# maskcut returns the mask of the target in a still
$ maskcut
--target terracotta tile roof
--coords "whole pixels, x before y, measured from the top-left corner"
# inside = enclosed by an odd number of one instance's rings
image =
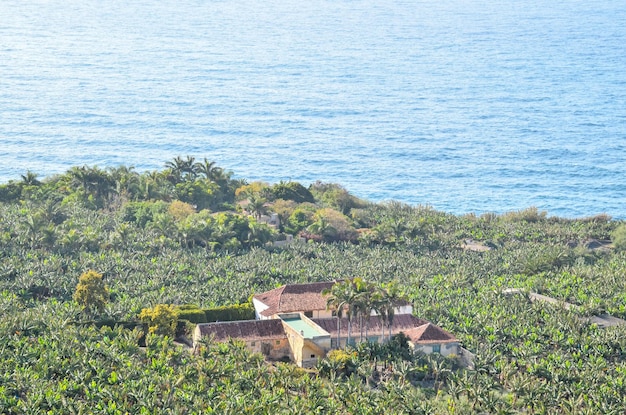
[[[412,343],[417,344],[442,343],[449,343],[458,341],[452,334],[431,323],[428,323],[421,326],[406,330],[404,332],[409,338]]]
[[[428,321],[419,318],[409,314],[395,315],[391,329],[392,333],[396,334],[402,331],[406,333],[408,330],[428,324]],[[367,326],[368,336],[380,336],[383,332],[383,320],[377,316],[372,316]],[[337,318],[328,318],[326,319],[311,319],[317,324],[326,331],[331,334],[332,337],[337,335]],[[360,326],[357,318],[352,322],[351,337],[359,336],[360,332]],[[347,336],[348,321],[347,318],[341,318],[341,337]],[[385,325],[384,330],[387,336],[388,330]],[[363,321],[364,329],[365,330],[366,323]]]
[[[199,328],[201,336],[213,336],[216,341],[222,341],[234,338],[245,340],[256,340],[282,338],[286,336],[284,330],[281,320],[277,319],[270,319],[268,320],[253,320],[226,322],[222,322],[199,324],[196,326]]]
[[[325,289],[330,288],[335,284],[335,281],[322,282],[303,284],[293,284],[287,285],[262,293],[256,295],[253,297],[269,307],[261,313],[264,316],[271,316],[277,313],[302,312],[326,309],[326,298],[320,293]]]

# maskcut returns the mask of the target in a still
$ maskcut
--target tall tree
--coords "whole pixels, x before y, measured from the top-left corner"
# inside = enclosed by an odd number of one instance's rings
[[[265,205],[266,199],[260,197],[252,196],[248,199],[247,209],[258,221],[261,217],[261,216],[267,213],[267,208]]]
[[[349,298],[350,298],[349,291],[349,285],[342,281],[343,282],[336,282],[330,289],[326,289],[321,293],[327,297],[327,308],[333,310],[337,318],[337,346],[339,349],[340,345],[341,321],[346,311],[350,309]],[[349,342],[349,332],[348,334],[348,338],[347,342]]]
[[[363,339],[364,320],[369,321],[369,315],[372,309],[371,304],[371,290],[369,284],[359,277],[356,277],[351,280],[354,294],[353,307],[355,315],[359,320],[360,335],[359,340],[362,343]]]
[[[220,168],[216,166],[216,162],[210,161],[204,158],[202,162],[195,163],[195,171],[199,174],[203,175],[207,180],[214,181],[216,173]]]
[[[81,166],[83,167],[74,167],[69,170],[68,173],[75,185],[76,185],[82,188],[84,201],[87,201],[91,195],[91,198],[100,208],[107,200],[112,192],[115,181],[113,179],[105,170],[95,167]]]
[[[134,171],[134,167],[120,166],[115,168],[109,168],[108,171],[115,184],[115,192],[120,196],[122,196],[136,200],[140,190],[140,177],[138,173]]]
[[[191,178],[195,178],[196,173],[195,166],[195,158],[190,156],[185,159],[177,155],[172,161],[165,162],[165,166],[169,171],[168,179],[174,184],[180,183],[184,180]]]
[[[385,320],[388,330],[389,339],[391,339],[391,327],[392,327],[395,314],[395,309],[405,301],[405,296],[396,281],[394,281],[387,283],[383,283],[380,288],[381,296],[381,301],[379,305],[385,315]]]

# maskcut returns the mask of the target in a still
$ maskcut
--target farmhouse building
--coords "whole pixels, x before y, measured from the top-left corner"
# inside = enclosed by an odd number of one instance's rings
[[[435,325],[412,315],[412,306],[405,302],[394,308],[395,315],[390,325],[373,312],[369,319],[363,319],[361,327],[357,318],[350,323],[347,318],[337,318],[326,306],[326,297],[322,295],[322,291],[333,286],[334,282],[322,282],[318,283],[286,285],[254,296],[253,301],[257,320],[198,324],[194,333],[194,344],[204,337],[210,337],[217,341],[226,341],[231,338],[243,340],[250,350],[261,353],[270,359],[289,359],[302,367],[311,367],[329,351],[362,341],[384,343],[392,335],[402,332],[406,334],[412,347],[425,353],[439,353],[443,355],[459,354],[459,342],[454,336]],[[350,327],[350,337],[348,337],[348,327]]]

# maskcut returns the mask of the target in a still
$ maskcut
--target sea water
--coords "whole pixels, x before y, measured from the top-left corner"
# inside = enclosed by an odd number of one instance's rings
[[[572,217],[604,213],[626,219],[626,1],[567,0],[394,0],[262,0],[138,0],[130,2],[115,0],[1,0],[0,5],[0,182],[19,179],[28,169],[47,177],[76,165],[133,166],[139,171],[158,169],[176,156],[206,157],[245,179],[277,182],[281,180],[338,182],[358,196],[375,201],[395,199],[412,204],[426,204],[451,213],[510,211],[535,206],[553,215]]]

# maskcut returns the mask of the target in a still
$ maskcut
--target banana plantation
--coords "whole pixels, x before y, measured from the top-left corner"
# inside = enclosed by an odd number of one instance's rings
[[[606,315],[626,319],[626,225],[605,215],[574,219],[556,218],[534,208],[501,214],[455,216],[424,206],[410,206],[395,202],[375,204],[360,200],[336,184],[315,183],[307,187],[291,182],[268,184],[237,179],[210,161],[176,157],[160,171],[138,173],[128,166],[105,170],[86,166],[73,168],[64,174],[39,180],[34,172],[0,186],[0,414],[169,414],[477,414],[623,414],[626,407],[626,326],[601,327],[589,321],[591,316]],[[252,295],[285,284],[357,278],[378,284],[396,281],[418,315],[454,334],[475,357],[472,365],[464,368],[457,358],[413,353],[399,337],[384,346],[365,343],[331,354],[313,369],[304,370],[287,363],[268,363],[236,341],[225,343],[206,342],[192,353],[171,338],[125,327],[121,322],[137,321],[142,309],[162,304],[210,307],[246,303]],[[87,314],[74,297],[80,276],[91,269],[101,274],[108,293],[107,301]],[[269,227],[261,218],[274,213],[280,218],[280,227]],[[555,298],[556,304],[532,301],[531,292]],[[293,244],[273,245],[287,235],[295,236]],[[113,321],[121,324],[98,325],[97,321]]]

